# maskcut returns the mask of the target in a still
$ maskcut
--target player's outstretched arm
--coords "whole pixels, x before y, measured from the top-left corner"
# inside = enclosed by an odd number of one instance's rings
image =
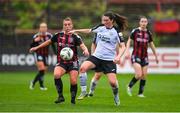
[[[91,32],[91,29],[74,29],[76,30],[72,30],[68,33],[87,33],[87,34]]]
[[[46,41],[38,46],[34,47],[33,47],[28,51],[31,53],[39,49],[47,46],[51,44],[52,42],[50,39]]]

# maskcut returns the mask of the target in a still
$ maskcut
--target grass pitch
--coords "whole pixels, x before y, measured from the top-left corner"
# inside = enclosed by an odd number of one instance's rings
[[[70,90],[69,75],[64,75],[63,77],[65,102],[61,104],[54,104],[54,100],[56,99],[57,95],[54,84],[52,72],[47,73],[45,77],[45,84],[49,89],[46,91],[41,91],[39,88],[39,84],[36,84],[35,90],[29,90],[29,83],[34,77],[36,73],[34,72],[0,72],[0,112],[165,112],[163,111],[170,112],[180,112],[180,75],[171,74],[167,75],[156,74],[154,75],[148,75],[147,84],[145,88],[145,93],[146,98],[141,98],[137,97],[139,82],[133,87],[133,96],[129,97],[126,93],[126,86],[130,80],[134,76],[131,74],[118,74],[119,85],[119,89],[121,104],[120,106],[114,106],[112,91],[110,85],[108,84],[107,77],[103,75],[96,88],[94,96],[86,98],[83,100],[76,100],[76,105],[71,105],[70,100]],[[88,86],[93,75],[93,72],[88,72]],[[80,92],[80,87],[78,87],[78,96]]]

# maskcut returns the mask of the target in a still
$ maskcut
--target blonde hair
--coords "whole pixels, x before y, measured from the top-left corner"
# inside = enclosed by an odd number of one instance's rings
[[[41,27],[44,26],[42,27],[46,26],[47,28],[47,23],[43,22],[41,23],[40,23],[39,27]]]

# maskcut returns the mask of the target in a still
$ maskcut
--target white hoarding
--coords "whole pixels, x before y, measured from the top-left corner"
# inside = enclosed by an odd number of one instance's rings
[[[180,48],[158,48],[156,49],[157,51],[159,62],[159,64],[156,64],[154,56],[152,53],[151,49],[148,49],[149,55],[149,65],[148,72],[151,73],[180,73]],[[119,66],[118,67],[117,72],[120,73],[134,73],[134,68],[133,70],[130,58],[122,58],[122,59]],[[132,49],[131,50],[132,52]]]

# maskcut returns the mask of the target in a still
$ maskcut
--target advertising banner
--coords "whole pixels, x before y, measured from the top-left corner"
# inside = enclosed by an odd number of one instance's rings
[[[148,49],[149,57],[148,56],[149,60],[148,71],[150,73],[180,73],[180,48],[158,48],[156,49],[157,51],[159,62],[160,63],[156,64],[154,55],[153,54],[151,50],[152,49]],[[118,73],[134,73],[134,69],[132,67],[131,60],[132,59],[123,57],[121,60],[120,64],[116,67],[118,67]],[[130,51],[132,52],[132,48]]]
[[[159,61],[159,64],[156,64],[154,56],[152,53],[151,49],[147,50],[149,51],[149,65],[148,72],[151,73],[180,73],[180,48],[156,48],[157,52]],[[0,71],[25,71],[27,70],[32,71],[37,68],[36,67],[35,64],[35,60],[33,54],[17,53],[19,54],[13,53],[1,53],[0,56]],[[123,57],[119,65],[117,65],[117,72],[120,73],[134,73],[134,69],[132,67],[131,60],[132,59]],[[49,58],[49,68],[52,70],[56,63],[56,56],[54,55],[50,55]],[[79,57],[81,63],[84,59],[84,57]],[[132,49],[131,50],[132,52]]]

